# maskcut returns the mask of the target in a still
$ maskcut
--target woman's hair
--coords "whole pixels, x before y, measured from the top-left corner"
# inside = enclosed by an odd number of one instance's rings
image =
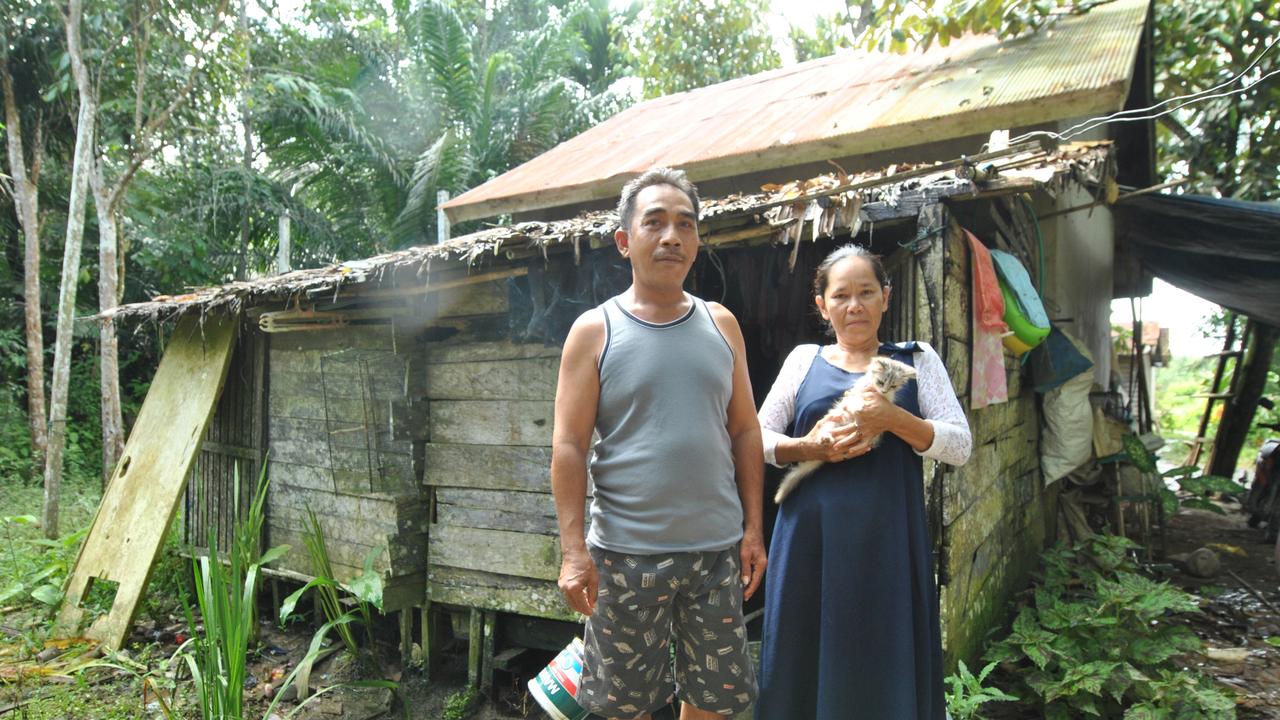
[[[872,253],[866,247],[850,243],[834,250],[821,261],[817,268],[813,283],[814,295],[823,296],[828,285],[831,268],[840,261],[853,257],[862,258],[869,262],[879,285],[883,288],[890,285],[889,279],[880,257]]]

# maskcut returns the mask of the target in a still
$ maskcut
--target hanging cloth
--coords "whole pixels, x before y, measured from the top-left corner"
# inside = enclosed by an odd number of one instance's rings
[[[1009,330],[1002,319],[1005,313],[1004,301],[990,252],[970,231],[964,230],[971,249],[972,263],[972,371],[970,407],[976,409],[1007,401],[1008,395],[1002,337]]]
[[[975,326],[991,332],[1003,333],[1009,331],[1003,319],[1005,312],[1004,300],[996,275],[991,253],[982,242],[969,231],[964,230],[972,252],[973,260],[973,298]]]

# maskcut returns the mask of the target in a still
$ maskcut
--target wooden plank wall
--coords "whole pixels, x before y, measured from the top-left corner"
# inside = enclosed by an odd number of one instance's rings
[[[428,596],[431,601],[557,619],[574,619],[555,586],[561,557],[549,476],[553,402],[561,348],[501,341],[476,341],[465,336],[427,349],[425,373],[430,433],[425,452],[424,481],[435,495],[435,515],[429,534]]]
[[[303,540],[307,507],[317,514],[338,580],[348,580],[361,573],[364,559],[375,547],[383,546],[374,565],[384,577],[384,603],[388,611],[422,604],[426,554],[426,504],[418,482],[420,449],[426,430],[421,398],[421,345],[389,324],[271,335],[268,354],[268,436],[270,487],[267,524],[268,544],[289,544],[291,550],[275,567],[309,576],[313,573]]]

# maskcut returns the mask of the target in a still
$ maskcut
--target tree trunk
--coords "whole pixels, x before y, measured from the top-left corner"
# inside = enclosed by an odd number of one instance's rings
[[[100,339],[101,418],[103,450],[103,468],[102,487],[105,489],[123,452],[124,442],[118,366],[118,338],[112,317],[105,317],[99,323]],[[91,179],[99,232],[99,311],[103,313],[117,306],[119,295],[118,266],[118,226],[109,188],[105,184],[102,160],[94,160]]]
[[[27,170],[20,119],[8,64],[7,38],[0,37],[5,44],[0,50],[0,88],[3,92],[8,155],[17,218],[24,234],[24,303],[27,374],[28,413],[32,452],[32,467],[43,471],[48,444],[44,384],[44,353],[40,288],[40,234],[38,208],[38,177],[42,147],[40,123],[37,122],[30,176]]]
[[[240,111],[242,122],[244,140],[243,153],[243,166],[245,190],[245,207],[240,216],[240,241],[236,275],[236,280],[246,280],[248,275],[249,207],[251,203],[253,143],[249,98],[251,75],[251,57],[247,21],[246,0],[239,0],[238,35],[244,53],[240,97]]]
[[[54,538],[58,536],[58,514],[66,431],[67,402],[75,305],[90,169],[92,163],[96,112],[94,97],[83,63],[80,41],[81,0],[70,0],[66,21],[67,47],[79,91],[80,103],[77,120],[75,151],[73,162],[58,310],[56,339],[50,403],[49,442],[45,468],[45,492],[42,518],[45,537]]]
[[[1233,473],[1247,437],[1263,391],[1280,330],[1272,326],[1250,320],[1246,335],[1247,349],[1236,374],[1237,381],[1232,383],[1234,394],[1227,402],[1215,436],[1213,450],[1209,463],[1208,473],[1230,478]]]

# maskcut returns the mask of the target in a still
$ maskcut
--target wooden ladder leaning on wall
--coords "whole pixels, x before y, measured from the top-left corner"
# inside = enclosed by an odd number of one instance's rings
[[[1215,402],[1228,400],[1235,395],[1239,367],[1245,352],[1248,339],[1247,331],[1240,339],[1240,347],[1236,348],[1236,334],[1237,314],[1228,310],[1226,314],[1227,328],[1222,351],[1206,357],[1217,357],[1217,363],[1212,383],[1209,392],[1196,394],[1192,397],[1206,397],[1206,406],[1196,435],[1193,439],[1189,454],[1184,462],[1186,466],[1196,465],[1205,444],[1211,440],[1206,434],[1212,415]],[[1235,359],[1227,390],[1221,389],[1227,364],[1230,359]]]

